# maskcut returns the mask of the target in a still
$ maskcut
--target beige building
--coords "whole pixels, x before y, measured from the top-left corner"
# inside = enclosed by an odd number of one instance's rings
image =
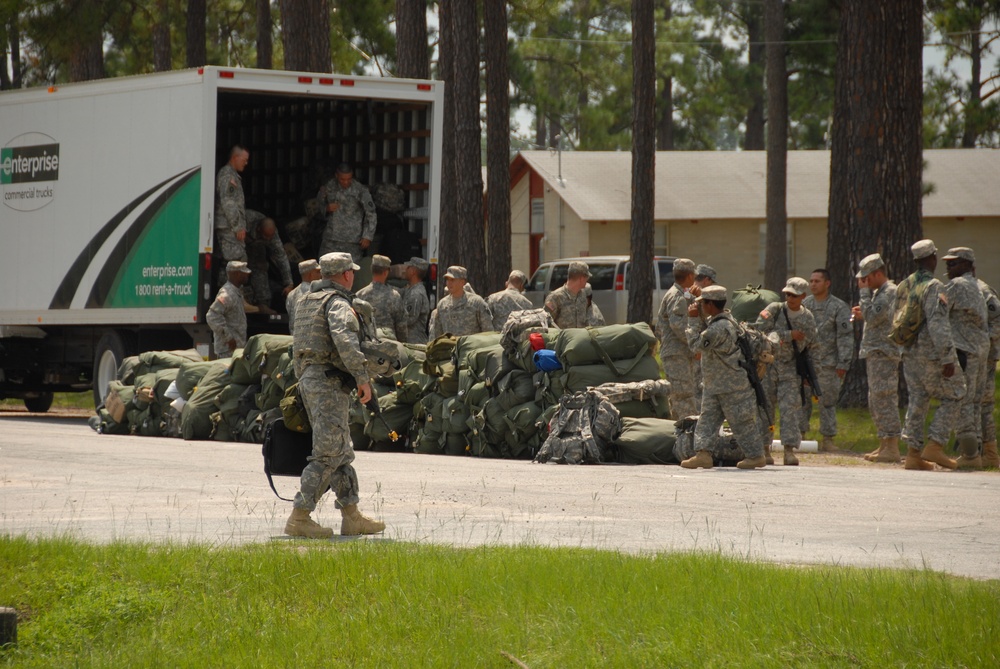
[[[655,254],[689,257],[716,267],[720,283],[732,288],[763,283],[766,186],[766,152],[656,152]],[[512,264],[530,274],[540,262],[563,257],[630,253],[631,154],[626,152],[583,152],[524,151],[511,162]],[[1000,288],[1000,150],[926,150],[924,182],[934,188],[923,200],[924,232],[941,250],[953,246],[970,246],[976,251],[978,276]],[[791,151],[788,155],[788,263],[790,275],[807,276],[813,269],[825,266],[826,256],[830,152],[824,151]],[[871,249],[856,249],[851,252],[860,260]]]

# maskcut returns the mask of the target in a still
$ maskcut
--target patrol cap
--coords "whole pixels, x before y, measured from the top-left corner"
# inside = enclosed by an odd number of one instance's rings
[[[591,284],[589,282],[585,284],[584,289],[584,293],[586,297],[592,297],[593,291]]]
[[[569,263],[568,274],[570,277],[583,275],[589,278],[592,276],[587,263],[580,261],[573,261]]]
[[[426,259],[414,256],[403,265],[411,266],[421,271],[426,271],[429,267],[429,263]]]
[[[319,261],[322,274],[326,276],[333,276],[341,274],[349,270],[357,271],[361,268],[354,263],[351,254],[346,252],[332,252],[322,256]]]
[[[315,259],[302,260],[298,265],[298,268],[300,276],[312,271],[319,270],[320,268],[319,262]]]
[[[686,258],[676,258],[673,263],[673,273],[682,272],[695,273],[696,266],[693,260]]]
[[[856,274],[856,278],[862,278],[866,277],[876,270],[884,267],[884,262],[879,253],[874,253],[863,258],[859,266],[859,270]]]
[[[791,277],[786,281],[786,285],[782,290],[783,293],[799,296],[805,295],[808,291],[808,282],[804,279],[800,277]]]
[[[725,301],[728,299],[727,290],[725,287],[717,284],[714,284],[701,289],[701,293],[695,300]]]
[[[975,260],[974,251],[968,247],[955,247],[948,250],[947,254],[942,257],[943,260],[955,260],[959,259],[968,261],[974,264]]]
[[[707,277],[714,281],[717,279],[716,271],[712,267],[705,264],[698,264],[695,269],[695,273],[696,277]],[[676,268],[676,262],[675,265]]]
[[[517,282],[523,285],[527,280],[525,273],[520,270],[515,269],[511,271],[508,278],[508,282],[512,281]]]
[[[375,269],[385,270],[390,268],[392,263],[391,259],[389,257],[382,255],[374,255],[372,258],[372,268]]]
[[[922,239],[912,245],[911,250],[914,260],[918,260],[935,255],[937,251],[936,247],[933,241],[929,239]]]
[[[236,260],[227,262],[226,269],[227,273],[239,272],[246,273],[252,273],[246,261],[234,261]]]
[[[467,271],[465,267],[459,266],[449,266],[444,276],[448,278],[467,280]]]

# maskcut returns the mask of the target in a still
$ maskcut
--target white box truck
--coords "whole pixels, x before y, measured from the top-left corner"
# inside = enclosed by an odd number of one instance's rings
[[[440,197],[443,86],[442,82],[218,67],[204,68],[0,93],[0,397],[23,398],[29,410],[47,410],[54,392],[93,390],[98,403],[124,357],[146,350],[196,347],[207,356],[212,337],[203,316],[214,298],[213,233],[215,176],[236,143],[248,147],[251,158],[242,178],[248,206],[281,221],[304,215],[303,204],[338,163],[349,162],[361,182],[393,184],[405,194],[408,217],[400,219],[424,257],[436,263]],[[282,331],[284,317],[249,316],[251,331]]]

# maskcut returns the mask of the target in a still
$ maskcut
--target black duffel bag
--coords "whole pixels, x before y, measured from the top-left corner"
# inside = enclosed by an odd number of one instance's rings
[[[308,463],[308,459],[312,453],[312,432],[302,433],[286,428],[282,417],[268,423],[265,429],[262,451],[264,462],[264,472],[272,489],[277,497],[285,501],[294,501],[285,498],[278,494],[274,485],[272,476],[280,476],[301,477],[303,471]]]

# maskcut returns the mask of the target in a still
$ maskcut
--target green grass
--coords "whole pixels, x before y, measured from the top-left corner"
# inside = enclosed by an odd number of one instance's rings
[[[89,390],[88,391],[77,393],[54,393],[52,408],[73,409],[84,409],[93,411],[95,407],[93,399],[93,392]],[[11,407],[24,410],[24,403],[22,399],[7,398],[9,399],[0,400],[0,406]]]
[[[996,622],[1000,617],[1000,581],[978,582],[933,573],[823,567],[794,568],[755,564],[713,554],[636,556],[590,550],[525,547],[450,548],[383,542],[285,542],[221,549],[198,545],[87,544],[65,539],[32,540],[0,537],[0,604],[20,610],[19,644],[0,651],[0,666],[167,667],[412,667],[416,666],[511,667],[505,652],[531,667],[794,666],[996,666],[1000,656]]]

